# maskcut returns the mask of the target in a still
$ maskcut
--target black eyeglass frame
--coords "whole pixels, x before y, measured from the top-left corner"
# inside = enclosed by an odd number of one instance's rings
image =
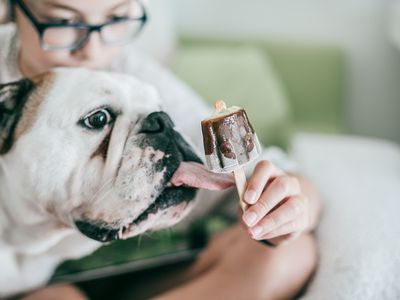
[[[94,32],[99,32],[101,37],[102,37],[101,33],[102,28],[109,25],[131,21],[141,21],[140,25],[137,31],[131,38],[132,39],[140,33],[146,23],[148,19],[147,13],[145,8],[142,2],[138,0],[134,0],[139,4],[143,12],[142,16],[136,18],[126,17],[117,20],[113,20],[100,24],[93,24],[93,25],[81,22],[70,24],[65,24],[53,23],[49,22],[45,23],[38,21],[37,19],[31,11],[25,4],[22,0],[12,0],[21,10],[31,22],[37,31],[38,32],[42,49],[52,51],[70,51],[77,50],[84,46],[89,39],[90,35]],[[87,31],[83,38],[75,44],[68,47],[53,47],[45,43],[44,38],[44,34],[47,28],[72,28],[83,29]],[[121,43],[116,44],[119,45],[129,42],[128,40]],[[106,41],[102,39],[104,44],[109,45]]]

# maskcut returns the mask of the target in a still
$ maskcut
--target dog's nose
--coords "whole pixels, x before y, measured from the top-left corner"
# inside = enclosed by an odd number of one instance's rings
[[[164,133],[166,130],[171,129],[175,126],[173,122],[168,115],[164,112],[154,112],[150,114],[143,120],[143,121],[141,129],[140,129],[139,133],[152,134]]]

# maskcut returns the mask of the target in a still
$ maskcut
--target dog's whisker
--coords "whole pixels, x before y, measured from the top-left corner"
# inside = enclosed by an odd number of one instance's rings
[[[141,249],[140,248],[142,240],[143,235],[139,235],[138,237],[137,250],[136,248],[137,251]]]
[[[113,179],[110,179],[103,183],[102,184],[99,188],[95,190],[95,192],[92,196],[89,201],[89,203],[92,203],[100,194],[104,192],[105,189],[108,189],[109,193],[111,191],[110,188],[111,182],[112,184]]]
[[[169,227],[166,231],[168,242],[171,242],[172,238],[172,229],[170,228]]]

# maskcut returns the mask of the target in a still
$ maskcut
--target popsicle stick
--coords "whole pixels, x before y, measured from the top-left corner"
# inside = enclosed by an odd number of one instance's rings
[[[247,185],[247,181],[244,169],[243,167],[240,167],[233,171],[236,185],[239,197],[239,203],[241,208],[243,212],[245,212],[249,206],[243,199],[245,190]],[[223,111],[227,109],[226,104],[223,100],[216,100],[215,105],[216,113],[220,113]],[[269,241],[267,240],[261,240],[258,242],[260,242],[271,247],[275,247],[275,245]]]
[[[243,167],[240,167],[233,171],[238,194],[239,196],[239,203],[241,208],[243,212],[245,212],[249,206],[244,200],[243,198],[245,190],[247,185],[247,181],[244,169]],[[271,247],[276,247],[276,245],[267,240],[259,240],[259,243],[260,242]]]
[[[241,207],[243,212],[248,208],[248,205],[243,199],[244,194],[247,183],[245,172],[243,167],[240,167],[233,171],[234,175],[235,181],[239,197],[239,203]]]

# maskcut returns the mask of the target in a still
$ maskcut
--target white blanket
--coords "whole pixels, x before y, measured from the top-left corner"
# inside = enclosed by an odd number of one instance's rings
[[[305,173],[315,182],[323,197],[323,213],[317,234],[320,251],[320,261],[317,273],[307,293],[301,300],[318,299],[327,300],[353,299],[370,300],[400,299],[400,147],[394,143],[358,137],[300,134],[294,138],[291,151],[293,158],[297,160]]]

